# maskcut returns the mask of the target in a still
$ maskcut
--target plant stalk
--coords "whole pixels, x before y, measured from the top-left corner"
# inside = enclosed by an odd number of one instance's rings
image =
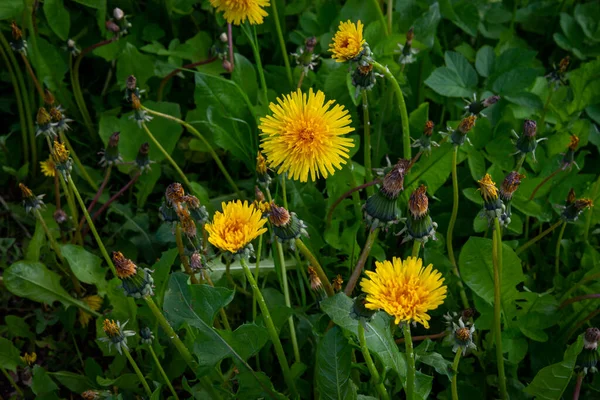
[[[25,398],[24,394],[23,392],[15,382],[11,376],[4,368],[0,367],[0,372],[1,370],[4,376],[5,376],[7,380],[10,384],[16,391],[21,398]]]
[[[104,179],[103,180],[100,186],[97,191],[97,192],[89,206],[88,206],[86,211],[91,212],[98,200],[102,194],[110,178],[111,173],[112,169],[112,165],[109,165],[106,170]],[[82,217],[79,222],[79,231],[81,231],[85,222],[85,218],[83,217]]]
[[[403,327],[403,331],[405,340],[405,344],[407,363],[407,379],[405,388],[406,396],[406,400],[414,400],[415,380],[416,375],[415,362],[415,357],[411,335],[410,326],[410,321],[406,321],[402,323]]]
[[[359,279],[372,247],[376,239],[380,229],[376,227],[376,229],[370,231],[360,256],[348,282],[343,292],[350,297]]]
[[[247,24],[241,26],[242,30],[247,37],[251,46],[255,60],[258,73],[260,81],[261,89],[263,96],[265,104],[268,104],[268,100],[267,87],[262,63],[258,46],[258,44],[255,27],[253,30],[253,34]]]
[[[369,115],[368,98],[366,89],[361,91],[363,112],[364,136],[364,153],[365,179],[368,183],[373,180],[372,172],[371,151],[371,134],[370,136],[371,127]],[[368,197],[369,196],[373,195],[374,191],[373,185],[366,188]]]
[[[176,400],[179,400],[177,393],[171,383],[163,368],[162,367],[160,362],[154,350],[153,349],[151,344],[149,344],[148,347],[152,357],[160,373],[171,392]]]
[[[378,394],[379,392],[380,399],[389,400],[389,396],[382,381],[371,356],[368,348],[366,342],[365,334],[365,330],[363,324],[367,322],[359,321],[358,326],[358,336],[361,350],[371,376],[373,383],[376,387]]]
[[[74,149],[66,136],[62,131],[59,136],[61,140],[66,146],[69,151],[72,158],[75,164],[79,170],[82,176],[94,190],[98,190],[98,186],[90,176],[87,171],[84,167],[79,158],[75,152]]]
[[[518,255],[530,247],[549,233],[551,232],[564,222],[561,218],[560,220],[539,234],[535,237],[531,239],[527,242],[518,248],[516,249],[515,253]]]
[[[529,198],[529,202],[530,201],[534,199],[536,194],[540,188],[544,185],[551,179],[559,173],[559,172],[563,170],[559,168],[549,175],[542,181],[536,186]]]
[[[331,284],[325,272],[320,264],[316,258],[300,238],[295,239],[295,243],[300,252],[302,253],[309,263],[315,270],[317,274],[323,285],[325,291],[328,297],[332,297],[335,293]]]
[[[288,364],[287,359],[280,340],[269,311],[265,300],[261,293],[249,267],[245,259],[243,257],[240,261],[248,280],[249,281],[260,308],[263,315],[264,322],[273,345],[287,385],[292,394],[293,397],[297,397],[297,390]]]
[[[398,99],[399,103],[399,108],[401,119],[403,143],[403,156],[406,160],[411,159],[411,151],[410,132],[408,115],[404,98],[402,91],[396,79],[387,67],[383,66],[374,60],[372,65],[390,81]]]
[[[458,400],[457,382],[458,370],[460,360],[462,352],[462,348],[459,348],[456,353],[454,360],[453,365],[454,376],[453,376],[451,384],[452,400]]]
[[[192,284],[197,284],[199,283],[189,263],[189,259],[185,254],[181,231],[181,224],[177,222],[175,229],[175,234],[176,242],[180,259],[186,273],[190,276],[190,280]]]
[[[422,242],[415,240],[413,242],[412,253],[412,257],[417,258],[419,255],[420,250]]]
[[[504,361],[502,349],[502,336],[501,313],[501,307],[500,266],[499,252],[501,251],[500,232],[498,218],[494,218],[494,224],[495,228],[493,234],[493,245],[492,254],[494,270],[494,323],[496,351],[498,374],[498,381],[501,399],[505,400],[508,399],[504,366]]]
[[[278,256],[280,261],[281,271],[282,285],[285,303],[286,307],[292,308],[291,305],[287,276],[287,272],[285,264],[285,259],[282,245],[279,241],[275,240],[275,245]],[[290,333],[294,355],[296,362],[301,363],[299,348],[297,341],[295,326],[293,318],[293,315],[289,317],[288,321]]]
[[[581,390],[584,376],[586,376],[582,373],[580,373],[577,375],[577,379],[573,394],[573,400],[578,400],[580,395]]]
[[[273,13],[273,17],[275,24],[277,34],[284,61],[286,72],[287,77],[290,87],[293,87],[293,76],[288,54],[279,18],[277,6],[277,2],[275,0],[271,1],[271,5]],[[255,33],[255,39],[256,37],[256,30]],[[258,40],[257,45],[258,47]]]
[[[555,276],[558,277],[560,272],[560,259],[561,243],[567,223],[565,220],[562,225],[560,230],[556,245],[555,254]]]
[[[122,350],[135,372],[142,384],[148,396],[152,396],[152,392],[145,378],[134,359],[132,357],[128,349],[124,347],[123,346]]]

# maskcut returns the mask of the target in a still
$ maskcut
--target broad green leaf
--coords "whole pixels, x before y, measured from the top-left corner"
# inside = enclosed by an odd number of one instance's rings
[[[155,294],[154,298],[156,303],[160,306],[162,305],[165,292],[167,287],[172,265],[173,265],[178,255],[178,248],[173,248],[164,252],[163,252],[159,260],[152,266],[155,289]]]
[[[409,124],[411,133],[411,137],[418,138],[422,135],[425,125],[428,120],[429,112],[429,102],[421,103],[418,108],[411,112],[409,116]]]
[[[456,14],[456,18],[453,19],[453,22],[466,33],[472,36],[477,36],[477,30],[480,19],[478,10],[476,5],[470,2],[459,2],[454,6],[454,10]]]
[[[8,328],[8,335],[13,338],[16,337],[28,338],[34,341],[35,336],[30,329],[30,325],[26,322],[24,318],[18,317],[14,315],[7,315],[5,318],[5,322]]]
[[[466,58],[460,53],[451,51],[447,51],[445,54],[445,62],[447,67],[455,72],[460,77],[462,86],[465,87],[476,87],[478,80],[477,73]]]
[[[284,400],[289,398],[275,390],[268,376],[262,372],[257,372],[255,373],[258,378],[258,382],[250,372],[242,372],[236,377],[239,384],[239,389],[236,395],[236,398],[243,400],[267,399],[268,398],[276,400]],[[265,390],[266,386],[269,390]],[[259,384],[260,381],[263,385]]]
[[[106,8],[106,0],[73,0],[76,2],[92,8],[96,8],[97,9],[102,7]]]
[[[456,72],[446,67],[440,67],[433,71],[431,75],[425,80],[425,84],[442,96],[451,97],[468,97],[472,95],[473,89],[466,88],[463,84],[463,82]]]
[[[600,1],[592,1],[584,4],[579,4],[575,7],[574,16],[577,21],[585,33],[587,37],[595,42],[600,42]]]
[[[36,218],[35,230],[33,236],[30,241],[25,255],[25,260],[35,262],[40,259],[41,248],[44,244],[46,242],[46,238],[44,230],[40,222]]]
[[[438,374],[447,376],[449,380],[452,380],[454,374],[452,371],[452,363],[444,358],[441,354],[435,352],[431,352],[417,357],[417,361],[433,367]]]
[[[0,20],[13,19],[20,15],[23,11],[24,3],[22,0],[4,0],[0,2]]]
[[[0,337],[0,367],[6,369],[10,371],[16,371],[16,367],[23,364],[20,358],[20,352],[13,344],[10,340]]]
[[[519,93],[531,86],[537,77],[543,73],[540,69],[524,67],[522,68],[515,68],[499,76],[493,81],[492,90],[497,93],[504,95]]]
[[[489,77],[493,70],[495,62],[495,55],[494,51],[492,47],[488,45],[483,45],[477,52],[475,65],[478,73],[484,77]]]
[[[154,58],[148,55],[139,52],[136,47],[129,43],[127,43],[117,60],[116,77],[120,87],[124,88],[128,76],[133,75],[137,78],[137,85],[142,88],[146,87],[146,83],[154,74]]]
[[[533,380],[523,391],[528,394],[540,399],[555,400],[560,400],[571,379],[577,358],[583,348],[583,337],[579,336],[576,342],[568,347],[561,362],[545,367],[538,372]]]
[[[232,73],[231,78],[247,95],[252,102],[256,102],[258,91],[258,78],[253,65],[247,58],[237,53],[234,55],[235,59],[235,67]]]
[[[345,21],[349,19],[353,21],[361,20],[363,24],[367,25],[372,22],[378,20],[378,16],[380,12],[378,9],[379,6],[372,2],[360,0],[349,0],[342,3],[344,4],[340,12],[339,17],[339,21]]]
[[[459,259],[459,265],[462,277],[466,285],[489,304],[493,304],[494,298],[494,277],[492,255],[492,240],[478,237],[470,237],[466,244],[462,247]],[[511,248],[503,244],[502,260],[501,295],[502,303],[505,313],[515,309],[514,301],[517,297],[518,293],[516,286],[524,280],[524,276],[522,270],[520,260]]]
[[[350,379],[352,351],[352,348],[343,333],[341,327],[333,326],[320,341],[317,350],[315,376],[317,388],[320,394],[320,399],[335,400],[356,399],[356,390]]]
[[[415,394],[416,398],[424,400],[428,400],[432,389],[433,381],[433,377],[425,374],[419,371],[416,371],[415,388]]]
[[[68,40],[70,25],[70,15],[68,10],[64,6],[63,0],[44,0],[43,7],[44,13],[51,28],[58,37],[64,41]]]
[[[404,382],[406,375],[406,363],[399,351],[390,330],[389,317],[384,316],[384,313],[377,313],[371,322],[366,324],[365,331],[365,337],[367,345],[373,356],[378,358],[382,363],[385,369],[394,371]],[[339,326],[357,336],[358,332],[358,321],[349,316],[353,306],[353,300],[343,293],[339,293],[321,302],[321,309],[328,314],[331,319]]]
[[[434,43],[436,30],[441,18],[439,7],[439,3],[435,2],[429,6],[429,9],[422,15],[414,21],[414,29],[415,37],[428,48],[433,47]]]
[[[47,371],[42,367],[36,364],[33,368],[33,376],[31,388],[34,393],[39,396],[58,390],[58,387],[50,377]]]
[[[71,297],[60,284],[60,277],[54,272],[47,269],[46,266],[38,262],[19,261],[11,265],[4,273],[4,282],[7,289],[16,296],[24,297],[31,300],[51,305],[55,302],[58,301],[66,307],[74,305],[89,311],[89,308],[84,303]]]
[[[87,390],[94,386],[94,383],[88,378],[86,376],[67,371],[60,371],[56,372],[50,372],[49,375],[55,379],[64,386],[72,392],[77,393],[82,393]]]
[[[112,386],[118,387],[122,389],[135,390],[140,384],[138,376],[134,373],[124,373],[115,378],[105,378],[101,376],[96,376],[96,382],[101,386],[107,387]]]
[[[46,40],[41,36],[37,36],[37,48],[38,52],[37,57],[31,57],[36,71],[45,85],[56,94],[62,92],[64,84],[62,83],[69,69],[67,61],[67,55],[59,47],[54,45]]]
[[[69,264],[73,272],[78,279],[84,283],[96,285],[100,289],[105,288],[107,283],[105,279],[107,269],[101,267],[102,261],[99,257],[89,252],[80,246],[68,244],[61,247],[62,254]]]

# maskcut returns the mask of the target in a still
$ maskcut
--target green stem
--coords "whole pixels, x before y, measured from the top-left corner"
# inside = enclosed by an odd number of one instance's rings
[[[255,253],[256,257],[255,270],[255,276],[254,274],[255,281],[259,281],[260,267],[260,262],[262,254],[263,236],[259,236],[257,250]],[[257,312],[257,301],[255,296],[253,296],[252,310],[253,322],[257,321],[256,320]],[[258,354],[257,357],[258,360]]]
[[[362,97],[363,114],[364,132],[364,157],[365,175],[365,179],[368,183],[373,180],[372,172],[371,151],[371,139],[370,134],[371,128],[370,123],[368,101],[367,91],[362,89],[361,93]],[[367,187],[367,195],[370,196],[374,194],[374,188],[374,186]],[[379,9],[379,5],[377,8]]]
[[[408,322],[403,322],[403,331],[405,340],[405,344],[407,364],[407,379],[405,388],[406,396],[406,400],[414,400],[415,378],[416,374],[415,363],[415,356],[413,348],[413,344],[410,329],[410,322],[406,321]]]
[[[586,242],[588,241],[590,226],[591,228],[591,222],[592,218],[593,210],[590,208],[587,212],[584,233],[584,241]],[[600,176],[599,174],[598,178],[595,183],[592,192],[592,194],[591,198],[594,202],[596,198],[600,189]]]
[[[387,67],[383,66],[374,60],[372,65],[390,81],[398,99],[399,103],[399,108],[401,120],[403,143],[403,157],[409,161],[411,158],[411,149],[410,134],[408,114],[402,91],[396,79]]]
[[[142,109],[146,111],[150,114],[174,121],[185,127],[188,131],[198,138],[208,149],[210,154],[220,170],[223,174],[228,182],[234,190],[239,198],[243,197],[241,192],[234,181],[231,177],[226,168],[221,161],[215,151],[210,144],[201,133],[197,130],[190,124],[180,119],[167,114],[161,113],[147,108],[142,105]]]
[[[0,367],[0,370],[7,379],[11,386],[14,388],[21,398],[25,398],[23,391],[22,391],[12,378],[11,376],[4,368]]]
[[[452,396],[452,400],[458,400],[457,381],[458,369],[461,356],[462,352],[462,348],[459,348],[456,353],[453,364],[453,369],[454,375],[452,379],[451,386]]]
[[[494,323],[496,351],[498,374],[498,381],[501,399],[505,400],[508,399],[506,387],[506,380],[504,366],[504,361],[502,349],[502,336],[501,313],[501,298],[500,275],[500,268],[499,251],[501,251],[499,240],[500,232],[498,218],[494,218],[494,223],[495,229],[493,235],[493,246],[492,253],[494,272]]]
[[[158,322],[161,326],[188,366],[195,373],[197,368],[197,364],[194,360],[190,352],[166,319],[156,304],[150,296],[146,296],[144,299]],[[204,389],[208,391],[211,396],[210,399],[218,399],[222,398],[218,395],[213,386],[206,376],[203,376],[200,380]]]
[[[169,154],[160,143],[154,136],[148,128],[146,123],[142,123],[142,126],[145,131],[150,139],[154,144],[161,152],[166,159],[168,160],[171,165],[176,171],[181,179],[190,190],[195,193],[194,189],[186,176]]]
[[[190,277],[191,284],[197,284],[199,283],[189,263],[189,260],[185,254],[185,251],[183,243],[181,231],[181,227],[180,223],[176,223],[175,232],[176,245],[177,245],[180,260],[186,272]]]
[[[350,297],[359,279],[372,247],[376,239],[379,232],[379,228],[370,231],[360,256],[348,282],[343,292]]]
[[[469,308],[469,304],[464,287],[463,285],[454,254],[453,247],[453,232],[457,217],[459,202],[459,193],[457,173],[457,168],[458,146],[454,146],[453,152],[452,165],[453,200],[452,212],[448,227],[446,241],[448,256],[452,266],[454,274],[458,277],[458,286],[464,309]]]
[[[287,385],[292,394],[293,397],[297,397],[297,390],[280,340],[269,311],[265,300],[261,293],[249,267],[245,259],[243,257],[240,261],[248,280],[249,281],[262,313],[264,322],[273,345]]]
[[[73,221],[78,221],[78,212],[71,192],[62,176],[59,176],[59,180],[62,189],[67,200],[67,204]],[[80,233],[77,229],[75,232],[75,240],[80,243],[84,242],[83,241]]]
[[[283,202],[284,208],[288,209],[287,193],[286,182],[286,177],[285,173],[281,175],[281,179],[282,195]]]
[[[392,34],[393,26],[393,0],[388,0],[387,3],[387,24],[388,30],[387,32],[388,36]]]
[[[40,223],[50,243],[51,247],[54,251],[58,257],[59,261],[64,267],[65,271],[71,280],[73,284],[75,290],[80,297],[82,292],[81,284],[75,275],[70,267],[65,261],[60,248],[54,237],[52,235],[38,208],[34,212],[37,219]]]
[[[522,154],[519,159],[516,167],[515,170],[516,171],[518,172],[521,169],[526,158],[526,154]]]
[[[531,239],[523,245],[516,249],[515,253],[518,255],[530,247],[549,233],[556,229],[559,225],[563,223],[563,219],[561,219],[544,231],[538,234],[538,235]]]
[[[361,349],[364,358],[371,376],[374,385],[375,385],[381,399],[388,400],[389,396],[387,392],[374,363],[366,343],[365,330],[363,324],[367,322],[359,321],[358,326],[358,336]]]
[[[88,183],[93,189],[97,191],[99,187],[96,183],[90,176],[87,171],[84,167],[65,134],[62,131],[59,136],[66,146],[70,153],[70,154],[82,176]]]
[[[562,170],[563,169],[559,168],[549,175],[542,181],[538,184],[532,192],[529,198],[529,201],[533,200],[535,196],[539,189]]]
[[[90,135],[94,136],[95,132],[92,121],[83,96],[79,80],[79,67],[81,62],[83,58],[84,53],[83,52],[76,58],[74,64],[72,61],[72,55],[69,56],[70,66],[71,83],[75,100],[81,114],[84,124]]]
[[[267,87],[262,63],[258,46],[257,40],[255,41],[256,36],[256,32],[254,27],[254,34],[251,33],[249,28],[247,24],[241,26],[242,30],[247,37],[251,46],[255,60],[260,82],[264,100],[265,104],[268,104],[268,100]]]
[[[600,279],[600,273],[595,273],[597,274],[592,274],[583,278],[569,289],[567,291],[561,298],[561,301],[564,301],[572,293],[586,283],[592,280],[599,279]]]
[[[0,41],[2,46],[4,46],[6,54],[11,62],[18,82],[20,87],[25,113],[26,126],[21,129],[26,129],[29,133],[29,143],[31,150],[31,164],[34,171],[37,164],[37,147],[35,137],[35,129],[33,123],[34,115],[29,101],[28,92],[20,67],[13,53],[12,49],[2,33],[0,31]]]
[[[412,253],[412,257],[417,258],[419,255],[420,250],[421,246],[421,242],[416,240],[413,241]]]
[[[285,259],[283,251],[283,247],[281,243],[277,240],[275,240],[275,245],[278,255],[280,263],[281,271],[282,284],[285,303],[286,307],[291,308],[291,303],[290,299],[286,268],[285,263]],[[293,350],[296,362],[301,363],[299,348],[297,341],[295,326],[293,318],[293,315],[291,315],[288,320],[289,327]]]
[[[135,372],[142,384],[148,396],[152,396],[152,392],[145,378],[134,359],[132,357],[128,349],[122,346],[122,350]]]
[[[275,25],[279,41],[279,43],[282,53],[286,70],[286,72],[290,87],[293,87],[293,77],[289,59],[283,34],[278,14],[277,5],[277,1],[273,0],[271,3]],[[256,38],[256,31],[254,31],[255,35]],[[257,45],[258,47],[258,40]]]
[[[548,109],[549,106],[554,92],[554,91],[551,86],[550,89],[550,93],[549,93],[543,108],[542,113],[540,120],[538,133],[541,135],[544,133],[545,129],[545,121]]]
[[[353,209],[354,207],[355,217],[357,221],[362,221],[362,213],[360,197],[358,191],[352,191]],[[354,188],[358,186],[353,172],[354,168],[352,163],[350,169],[350,185]],[[328,212],[327,224],[329,224],[331,220]],[[334,209],[333,205],[330,212]]]
[[[328,278],[322,267],[316,258],[300,238],[295,240],[295,243],[300,252],[302,253],[309,263],[315,270],[317,274],[323,285],[325,291],[328,297],[332,297],[335,293],[329,279]]]
[[[558,277],[560,272],[560,259],[561,243],[567,223],[566,224],[566,220],[562,225],[560,230],[556,245],[555,256],[555,276]]]
[[[80,194],[75,185],[70,175],[68,175],[68,183],[72,189],[83,212],[89,227],[96,241],[105,260],[109,266],[114,276],[118,276],[116,270],[111,258],[108,253],[101,239],[82,199]],[[62,178],[60,182],[63,182]]]
[[[151,345],[149,343],[148,347],[154,361],[160,373],[171,392],[176,400],[179,400],[177,393],[171,383],[170,380],[163,369],[157,356]]]

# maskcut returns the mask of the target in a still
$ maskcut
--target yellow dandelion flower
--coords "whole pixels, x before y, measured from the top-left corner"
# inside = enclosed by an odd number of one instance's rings
[[[480,186],[479,190],[485,202],[498,199],[498,190],[490,175],[486,173],[486,174],[481,180],[477,180]]]
[[[276,169],[279,174],[287,172],[291,179],[307,182],[309,173],[312,181],[321,176],[326,177],[335,172],[335,168],[340,169],[349,156],[349,148],[354,146],[352,139],[341,137],[355,130],[350,125],[352,121],[348,112],[342,105],[334,105],[335,101],[331,100],[326,102],[324,93],[320,91],[314,93],[311,88],[308,95],[299,89],[277,100],[278,104],[270,103],[270,110],[274,113],[261,119],[260,128],[262,132],[261,148],[266,156],[269,166]]]
[[[341,22],[331,44],[330,43],[329,50],[332,54],[332,58],[338,62],[344,62],[356,58],[361,52],[366,42],[363,37],[363,30],[364,26],[360,20],[355,24],[349,20],[346,22]]]
[[[253,25],[258,24],[262,24],[264,18],[269,14],[262,8],[270,6],[269,0],[210,0],[211,5],[219,12],[223,12],[223,16],[228,23],[232,23],[236,25],[240,25],[247,20]]]
[[[32,354],[26,353],[24,353],[24,355],[20,357],[22,361],[26,364],[31,367],[36,361],[37,359],[37,354],[34,352],[30,353]]]
[[[41,170],[44,176],[49,177],[54,177],[56,173],[56,166],[54,162],[51,157],[48,160],[40,162],[40,164]]]
[[[363,278],[360,284],[366,295],[366,308],[372,310],[382,309],[395,318],[395,323],[406,322],[417,322],[422,324],[425,328],[429,328],[430,317],[427,312],[435,309],[444,302],[447,292],[447,287],[443,285],[444,279],[439,271],[433,269],[430,263],[425,269],[420,258],[409,257],[403,261],[399,258],[394,257],[391,261],[376,262],[376,271],[366,271],[368,278]]]
[[[245,248],[252,240],[266,232],[267,230],[264,226],[267,220],[262,217],[262,212],[258,210],[251,204],[246,201],[242,202],[238,200],[234,202],[222,203],[222,212],[216,212],[212,222],[206,224],[205,228],[209,235],[208,241],[221,250],[236,253]]]
[[[83,298],[82,301],[88,305],[88,307],[94,311],[98,311],[101,307],[103,302],[103,298],[97,295],[91,295]],[[92,315],[80,309],[79,310],[78,320],[83,327],[87,327],[92,317]]]

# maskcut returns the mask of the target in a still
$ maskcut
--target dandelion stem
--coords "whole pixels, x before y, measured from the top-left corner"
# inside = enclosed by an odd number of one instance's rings
[[[240,261],[248,280],[249,281],[262,313],[264,322],[273,345],[287,385],[292,394],[293,397],[297,397],[297,391],[283,348],[269,311],[265,300],[261,293],[259,288],[245,259],[243,257]]]
[[[393,26],[393,2],[392,0],[388,0],[387,3],[387,29],[388,27],[387,34],[388,36],[392,34]],[[404,69],[404,64],[403,67]]]
[[[549,233],[551,232],[564,222],[561,218],[560,220],[530,240],[518,248],[516,249],[515,253],[518,255],[530,247]]]
[[[147,344],[152,357],[162,377],[176,400],[179,400],[177,393],[173,387],[169,379],[161,365],[161,364],[154,350],[153,349],[151,344]]]
[[[588,294],[575,297],[567,300],[563,302],[562,303],[559,308],[561,309],[565,307],[570,304],[572,304],[576,302],[582,301],[590,299],[595,299],[600,298],[600,293],[595,293],[593,294]]]
[[[181,224],[176,222],[175,233],[176,242],[180,259],[186,273],[190,276],[190,280],[192,284],[197,284],[199,283],[189,263],[189,259],[185,254],[181,231]]]
[[[416,374],[415,365],[415,356],[413,348],[413,344],[411,336],[410,326],[410,322],[406,321],[403,324],[403,331],[405,340],[405,344],[407,363],[407,379],[405,388],[406,396],[406,400],[414,400],[415,378]]]
[[[276,1],[271,1],[271,3],[276,30],[286,70],[286,74],[289,82],[290,87],[293,87],[293,77],[288,54],[278,14],[277,4]],[[256,36],[256,31],[254,30],[255,38]]]
[[[148,396],[152,396],[152,392],[145,378],[134,359],[132,357],[129,351],[126,347],[121,347],[123,352],[129,361],[136,374],[141,382]]]
[[[30,76],[39,95],[43,100],[44,97],[44,92],[27,58],[23,53],[20,53],[23,61]]]
[[[567,290],[567,292],[562,296],[561,300],[564,301],[570,294],[583,285],[591,280],[600,279],[600,273],[595,273],[597,274],[592,274],[583,278],[577,283]]]
[[[417,257],[418,257],[420,251],[421,243],[420,241],[414,240],[413,242],[412,253],[412,257],[416,258]]]
[[[315,270],[317,274],[323,285],[325,292],[329,298],[335,294],[332,286],[327,276],[322,267],[316,258],[300,238],[297,238],[295,241],[296,246]]]
[[[87,209],[88,213],[89,211],[90,213],[96,204],[99,198],[102,194],[110,178],[111,173],[112,169],[112,165],[109,165],[107,169],[106,168],[105,176],[99,188],[98,189],[96,194]],[[82,215],[82,217],[79,222],[79,231],[83,230],[84,221],[85,223],[85,219]]]
[[[452,379],[451,386],[452,396],[452,400],[458,400],[457,382],[458,370],[460,360],[462,352],[462,348],[459,348],[456,353],[453,364],[453,369],[454,375]]]
[[[228,182],[236,193],[239,198],[243,197],[240,190],[229,174],[227,170],[210,144],[201,133],[197,130],[190,124],[180,119],[167,114],[162,113],[149,109],[142,105],[142,109],[146,111],[150,114],[171,120],[176,122],[183,126],[191,133],[203,142],[203,143],[208,149],[213,159],[225,177]]]
[[[426,340],[427,339],[433,340],[437,339],[442,338],[448,335],[448,331],[444,331],[436,334],[428,335],[416,336],[412,337],[413,342]],[[403,343],[404,343],[405,339],[403,338],[399,338],[394,341],[398,344]]]
[[[588,241],[590,226],[591,228],[591,223],[593,211],[591,207],[587,212],[584,233],[584,241],[586,242]],[[591,198],[594,202],[596,198],[600,189],[600,176],[599,176],[595,183],[592,192]]]
[[[376,179],[372,181],[364,183],[364,184],[354,187],[343,194],[333,203],[328,212],[327,217],[327,224],[330,225],[333,213],[333,212],[338,205],[346,198],[351,195],[353,195],[357,192],[367,187],[381,183],[381,179]]]
[[[349,280],[343,292],[350,297],[354,289],[363,270],[365,264],[369,255],[371,249],[376,239],[379,232],[379,228],[370,231],[360,256]]]
[[[374,385],[375,385],[381,399],[388,400],[389,396],[387,392],[374,363],[366,343],[365,330],[363,324],[367,322],[359,321],[358,326],[358,336],[361,350],[371,376]]]
[[[0,367],[0,369],[5,377],[7,378],[7,380],[16,391],[19,395],[21,398],[25,398],[23,392],[15,382],[11,376],[4,368]]]
[[[194,373],[197,367],[197,363],[194,360],[191,354],[164,316],[150,295],[143,298],[144,299],[155,317],[163,329],[186,363]],[[216,392],[211,383],[206,376],[199,379],[204,389],[207,390],[211,397],[209,398],[217,399],[221,398]]]
[[[387,67],[383,66],[374,60],[372,65],[390,81],[399,101],[399,109],[401,118],[403,142],[403,157],[406,159],[411,159],[411,151],[410,134],[408,114],[402,91],[396,79]]]
[[[580,395],[580,392],[582,387],[583,379],[585,375],[581,371],[577,376],[576,384],[574,389],[573,396],[573,400],[578,400]]]
[[[80,172],[82,176],[94,190],[98,190],[98,186],[90,176],[87,171],[84,167],[67,137],[62,131],[60,137],[61,141],[65,144],[70,153],[72,159]]]
[[[501,302],[500,271],[501,268],[499,254],[502,250],[501,246],[500,229],[498,218],[494,218],[493,246],[492,253],[494,272],[494,323],[496,351],[498,374],[498,380],[500,395],[501,399],[505,400],[508,399],[506,388],[506,381],[502,348]]]
[[[230,64],[231,72],[233,72],[235,66],[234,61],[233,37],[232,28],[232,24],[228,22],[227,27],[227,32],[228,50],[229,60]]]
[[[356,221],[362,221],[362,212],[360,196],[357,191],[352,191],[352,198]],[[353,188],[357,186],[357,183],[353,173],[354,168],[352,163],[349,168],[350,170],[350,174],[349,183]],[[327,223],[329,227],[331,221],[331,217],[332,216],[328,215]],[[333,208],[329,211],[333,210]]]
[[[87,221],[89,227],[96,241],[105,260],[109,266],[114,276],[117,276],[116,270],[111,258],[108,253],[100,237],[92,220],[90,215],[87,210],[79,192],[76,187],[70,175],[67,176],[68,183],[73,190],[75,195]]]
[[[262,63],[258,46],[258,43],[255,28],[254,28],[254,33],[251,32],[248,24],[243,24],[245,25],[241,25],[242,30],[247,37],[251,46],[255,60],[258,73],[259,77],[264,100],[265,104],[269,103],[268,102],[267,87]]]
[[[72,217],[73,221],[77,221],[78,217],[78,212],[72,194],[67,186],[67,184],[61,175],[59,179],[64,194],[67,199],[67,203],[70,213]],[[80,232],[76,229],[74,237],[76,242],[83,243],[83,240]],[[57,173],[61,173],[58,170]]]
[[[282,244],[277,240],[275,240],[275,245],[279,259],[280,263],[281,271],[282,285],[285,303],[286,307],[291,308],[291,304],[287,276],[287,272],[285,264],[285,259]],[[293,350],[296,362],[301,363],[299,348],[297,341],[295,326],[292,314],[288,319],[288,321]]]
[[[93,214],[92,221],[95,221],[110,205],[136,182],[141,174],[142,173],[137,173],[133,178],[116,193],[97,211]],[[87,233],[87,231],[83,233],[84,238]]]
[[[297,89],[301,89],[303,81],[305,77],[306,73],[304,68],[302,68],[300,77],[297,85]]]
[[[262,254],[263,236],[264,235],[260,235],[258,239],[258,245],[257,250],[255,253],[256,257],[254,278],[258,283],[260,271],[260,262]],[[257,301],[256,296],[253,296],[252,310],[253,322],[257,321],[256,320],[257,312]],[[258,360],[258,353],[257,355],[257,362]]]
[[[170,79],[178,73],[186,69],[190,69],[202,65],[208,64],[213,62],[218,59],[218,55],[204,60],[188,64],[186,64],[179,68],[176,68],[161,80],[161,82],[157,91],[157,99],[159,102],[162,101],[163,96],[164,88]],[[233,65],[233,61],[231,61],[232,67]]]
[[[561,243],[567,223],[565,220],[562,225],[560,230],[556,245],[555,254],[555,276],[558,277],[560,272],[560,259]]]
[[[49,241],[52,248],[56,254],[62,267],[73,283],[74,289],[79,296],[81,296],[82,292],[81,284],[77,278],[74,274],[71,268],[66,263],[59,246],[55,239],[52,235],[38,208],[34,212],[37,219],[41,225]]]
[[[459,278],[458,283],[460,295],[464,308],[469,308],[469,304],[461,278],[457,263],[454,255],[452,239],[453,239],[453,232],[457,217],[459,202],[459,193],[457,173],[457,166],[458,146],[454,146],[453,150],[452,167],[453,198],[453,203],[452,212],[448,227],[446,243],[447,247],[448,256],[452,266],[454,274]]]
[[[526,158],[526,154],[522,154],[519,159],[516,166],[515,171],[520,171]]]
[[[548,176],[536,186],[529,198],[529,201],[533,200],[536,194],[540,188],[544,185],[551,179],[559,173],[559,172],[563,170],[559,168],[559,169],[556,170]]]
[[[363,112],[364,136],[364,156],[365,176],[365,180],[369,182],[373,180],[372,172],[371,153],[370,120],[369,115],[368,98],[366,89],[361,91]],[[367,195],[370,196],[374,194],[374,188],[370,185],[367,189]],[[377,8],[379,9],[379,5]]]

